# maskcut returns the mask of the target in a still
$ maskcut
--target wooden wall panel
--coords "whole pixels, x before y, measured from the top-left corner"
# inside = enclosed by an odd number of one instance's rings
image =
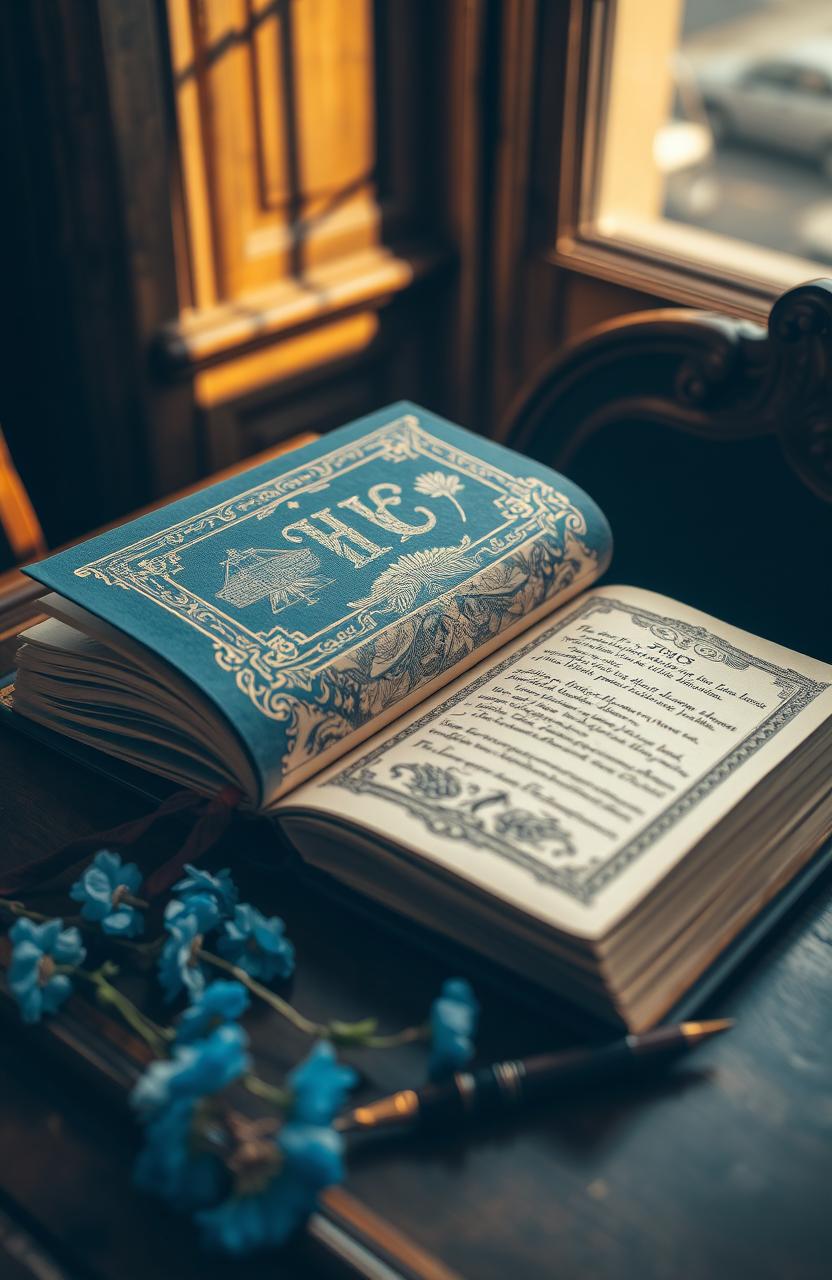
[[[375,101],[372,5],[365,0],[167,0],[171,53],[187,210],[189,271],[194,284],[192,303],[197,309],[224,302],[377,242],[378,216],[374,195]]]

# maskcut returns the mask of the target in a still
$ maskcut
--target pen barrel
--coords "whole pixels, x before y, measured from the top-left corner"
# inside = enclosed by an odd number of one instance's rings
[[[420,1118],[424,1124],[439,1125],[485,1113],[515,1108],[533,1100],[551,1097],[574,1085],[590,1085],[602,1079],[621,1076],[629,1070],[635,1057],[626,1040],[598,1049],[573,1051],[499,1063],[469,1072],[458,1072],[449,1082],[429,1086],[420,1092]]]
[[[561,1054],[541,1055],[525,1061],[525,1085],[524,1096],[528,1100],[555,1096],[568,1088],[581,1087],[592,1087],[602,1080],[622,1078],[630,1072],[638,1059],[628,1038],[595,1049],[570,1051]]]
[[[509,1060],[474,1070],[457,1072],[450,1080],[425,1086],[419,1090],[408,1089],[359,1107],[335,1123],[342,1131],[367,1130],[403,1125],[441,1127],[488,1112],[513,1109],[533,1100],[555,1097],[569,1089],[596,1089],[601,1081],[622,1079],[637,1063],[641,1069],[648,1062],[667,1064],[698,1042],[731,1027],[726,1020],[654,1028],[642,1034],[631,1034],[604,1046],[536,1055],[525,1059]]]

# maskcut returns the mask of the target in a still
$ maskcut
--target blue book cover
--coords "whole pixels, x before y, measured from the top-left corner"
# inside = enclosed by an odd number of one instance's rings
[[[219,708],[244,745],[261,785],[257,804],[264,805],[346,749],[368,726],[386,723],[403,709],[601,575],[611,556],[611,533],[602,512],[579,487],[547,468],[408,403],[402,401],[338,430],[310,445],[254,468],[35,564],[27,571],[46,586],[140,643],[195,684]]]

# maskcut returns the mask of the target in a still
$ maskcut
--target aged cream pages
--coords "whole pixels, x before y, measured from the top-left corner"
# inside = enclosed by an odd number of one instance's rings
[[[292,795],[279,810],[282,825],[304,854],[300,813],[330,817],[386,844],[407,850],[409,860],[459,888],[466,884],[526,917],[527,927],[556,929],[592,945],[614,933],[639,903],[655,894],[688,853],[704,845],[750,792],[763,804],[765,783],[786,761],[815,731],[819,751],[826,740],[821,727],[832,718],[832,668],[733,628],[665,597],[625,586],[589,591]],[[384,896],[384,858],[367,871],[366,892]],[[714,837],[708,856],[725,880],[726,843]],[[329,871],[338,876],[338,848],[333,843]]]

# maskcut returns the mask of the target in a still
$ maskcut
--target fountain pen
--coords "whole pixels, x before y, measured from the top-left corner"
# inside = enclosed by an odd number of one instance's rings
[[[659,1027],[641,1034],[630,1034],[604,1046],[541,1054],[521,1059],[500,1062],[472,1071],[456,1072],[449,1080],[424,1086],[418,1090],[406,1089],[347,1111],[335,1120],[335,1128],[344,1134],[398,1127],[441,1126],[491,1111],[517,1107],[531,1101],[555,1096],[567,1087],[589,1085],[616,1078],[647,1062],[669,1061],[733,1026],[731,1019],[705,1021],[690,1021]]]

